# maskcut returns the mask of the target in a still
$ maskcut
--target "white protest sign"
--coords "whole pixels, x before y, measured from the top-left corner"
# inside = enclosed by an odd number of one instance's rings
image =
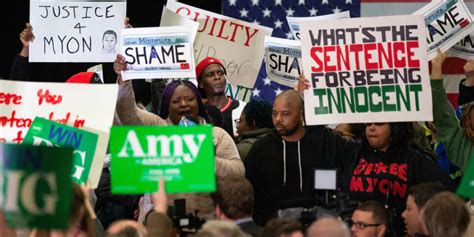
[[[199,27],[199,23],[193,21],[188,18],[178,14],[164,6],[160,23],[160,27],[169,26],[189,26],[191,29],[191,41],[193,44]]]
[[[330,20],[350,18],[350,12],[348,11],[342,11],[344,12],[339,12],[337,13],[319,16],[309,17],[286,17],[289,27],[294,39],[296,40],[300,40],[300,28],[299,23],[305,21],[327,20]]]
[[[195,55],[196,63],[209,56],[215,57],[222,61],[227,70],[227,78],[232,85],[239,85],[248,88],[253,88],[262,64],[264,53],[264,38],[266,35],[270,36],[272,32],[271,28],[266,27],[254,24],[235,19],[176,2],[168,2],[167,7],[177,13],[185,16],[199,23],[200,27],[194,43]]]
[[[267,36],[265,39],[265,53],[266,71],[269,78],[273,81],[280,84],[291,87],[294,87],[298,82],[299,75],[302,73],[301,66],[301,45],[300,41],[293,40],[289,40]]]
[[[122,76],[124,80],[143,78],[147,79],[154,78],[180,78],[195,77],[195,67],[193,49],[191,39],[192,29],[187,26],[176,26],[172,27],[134,28],[123,29],[121,32],[121,53],[127,62],[127,70],[122,72]]]
[[[462,0],[451,0],[449,1],[435,1],[428,4],[424,7],[416,11],[413,15],[421,15],[424,17],[425,25],[427,32],[426,39],[428,43],[427,51],[428,53],[428,59],[430,60],[436,57],[438,48],[445,52],[462,39],[474,30],[474,25],[472,23],[473,19],[469,10]]]
[[[305,77],[310,81],[311,87],[304,92],[306,122],[310,125],[319,124],[346,123],[385,122],[410,121],[432,121],[432,109],[431,92],[426,50],[425,28],[422,16],[411,16],[391,16],[364,18],[356,18],[300,23],[303,66]]]
[[[100,84],[50,83],[20,82],[0,80],[0,142],[13,143],[21,144],[27,131],[35,117],[41,117],[99,134],[98,143],[92,164],[89,180],[93,188],[97,187],[101,172],[109,138],[109,130],[112,124],[117,96],[118,88],[117,84],[110,84],[104,85]]]
[[[33,32],[35,36],[35,40],[31,42],[29,48],[30,52],[29,59],[30,62],[113,62],[118,50],[118,33],[124,26],[124,22],[126,15],[126,0],[119,0],[111,2],[93,2],[89,0],[75,1],[70,2],[55,0],[30,0],[30,22],[33,27]]]
[[[457,57],[467,60],[471,60],[474,59],[474,34],[471,33],[462,39],[452,47],[448,50],[447,54],[448,56]]]

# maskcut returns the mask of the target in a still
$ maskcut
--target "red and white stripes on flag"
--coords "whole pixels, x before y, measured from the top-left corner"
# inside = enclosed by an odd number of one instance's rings
[[[431,2],[430,0],[361,0],[361,17],[379,16],[398,15],[409,15],[425,5]],[[443,66],[444,79],[444,85],[446,89],[448,97],[454,107],[457,107],[458,98],[459,82],[461,80],[465,77],[463,67],[465,60],[459,58],[449,57],[445,62]],[[463,0],[472,13],[474,12],[474,0]]]

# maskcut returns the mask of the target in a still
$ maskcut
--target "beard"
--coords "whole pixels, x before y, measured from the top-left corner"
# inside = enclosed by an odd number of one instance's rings
[[[296,133],[299,128],[302,127],[302,123],[300,122],[298,122],[294,127],[290,128],[288,128],[283,126],[283,128],[282,130],[278,130],[278,128],[276,131],[279,135],[284,136],[290,136]]]

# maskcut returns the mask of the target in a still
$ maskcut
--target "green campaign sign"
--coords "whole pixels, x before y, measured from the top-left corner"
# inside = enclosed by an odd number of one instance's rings
[[[471,154],[470,160],[468,163],[468,167],[465,172],[463,176],[460,184],[458,188],[457,193],[461,196],[472,198],[474,198],[474,154]]]
[[[42,229],[66,229],[68,224],[70,213],[72,190],[71,182],[72,152],[72,148],[64,148],[24,145],[8,144],[0,144],[0,206],[3,211],[8,225],[14,228],[31,228],[36,227]]]
[[[110,140],[111,162],[111,177],[112,193],[123,194],[129,194],[153,192],[157,190],[159,177],[163,177],[166,181],[166,192],[171,193],[196,192],[215,192],[214,147],[211,126],[193,126],[189,127],[169,126],[114,126],[111,130]]]
[[[73,155],[73,170],[72,175],[73,181],[79,184],[83,184],[87,183],[98,141],[98,135],[84,130],[61,124],[47,119],[36,117],[24,138],[23,144],[29,144],[39,146],[43,146],[70,147],[74,148]]]

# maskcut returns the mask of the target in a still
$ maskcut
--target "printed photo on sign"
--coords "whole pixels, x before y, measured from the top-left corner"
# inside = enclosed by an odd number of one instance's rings
[[[110,147],[111,155],[111,183],[112,193],[119,194],[137,194],[155,192],[160,178],[165,178],[167,193],[214,192],[215,186],[214,147],[212,133],[212,126],[192,126],[188,127],[172,126],[112,126]]]
[[[341,19],[350,18],[350,11],[342,11],[344,12],[339,12],[337,13],[319,16],[309,17],[286,17],[290,30],[293,36],[293,39],[298,40],[300,40],[300,28],[299,23],[305,21],[327,20],[336,19]]]
[[[122,76],[124,80],[134,79],[167,78],[184,78],[195,77],[195,70],[193,46],[191,41],[191,37],[193,29],[188,26],[176,26],[172,27],[138,28],[123,29],[121,35],[121,52],[127,62],[127,70],[122,72]]]
[[[14,143],[21,144],[25,138],[27,132],[36,117],[40,117],[77,128],[79,128],[98,135],[97,146],[88,179],[91,183],[92,188],[97,187],[101,173],[108,142],[110,128],[112,125],[118,90],[118,85],[114,84],[99,85],[87,84],[31,82],[20,82],[4,80],[0,80],[0,143]]]
[[[301,55],[301,45],[300,41],[290,40],[265,36],[265,59],[266,71],[269,78],[273,81],[280,84],[291,87],[294,87],[298,82],[299,75],[302,74],[300,63],[302,62]]]
[[[87,131],[58,123],[47,119],[36,117],[29,129],[22,144],[26,144],[38,146],[63,147],[69,147],[73,148],[73,170],[72,175],[73,181],[79,184],[87,184],[88,179],[96,148],[98,140],[98,135]]]
[[[326,21],[300,22],[303,65],[303,71],[310,84],[310,88],[304,92],[306,124],[356,123],[375,122],[432,121],[432,106],[426,49],[425,29],[422,16],[392,16],[343,19]]]
[[[73,1],[49,0],[30,0],[30,22],[34,30],[35,40],[30,43],[30,49],[29,62],[113,62],[119,49],[118,40],[120,29],[124,28],[124,22],[126,15],[126,0],[119,0],[107,2],[102,0],[102,2],[86,0]]]
[[[208,56],[217,58],[223,62],[227,72],[227,78],[230,83],[236,86],[242,86],[246,88],[253,88],[262,64],[264,56],[264,37],[271,35],[273,29],[270,28],[232,18],[173,1],[168,1],[166,7],[181,15],[185,16],[200,24],[194,45],[195,53],[195,61],[199,62]]]
[[[63,230],[67,229],[71,213],[72,183],[71,178],[72,156],[72,148],[44,147],[26,145],[4,144],[0,144],[0,179],[0,207],[8,226],[15,228],[24,228],[57,229]]]
[[[426,35],[428,58],[430,60],[436,57],[438,47],[444,52],[448,51],[451,47],[468,35],[474,30],[473,20],[472,16],[464,2],[460,0],[452,0],[450,1],[437,1],[429,3],[424,7],[416,11],[413,15],[422,15],[424,18],[427,35]]]

